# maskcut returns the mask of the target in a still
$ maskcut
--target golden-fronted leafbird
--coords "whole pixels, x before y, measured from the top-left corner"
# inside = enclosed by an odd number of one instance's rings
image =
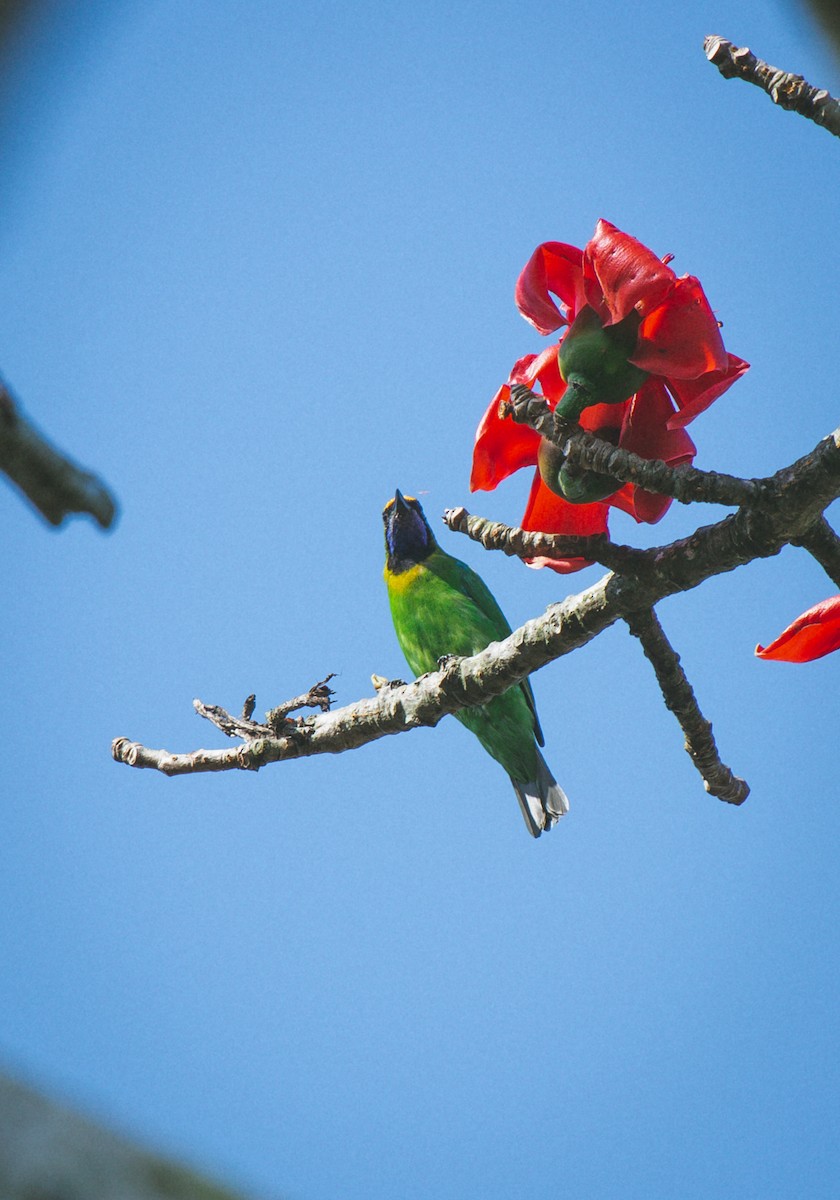
[[[511,634],[511,628],[486,584],[469,566],[441,550],[416,498],[404,497],[399,490],[383,511],[386,551],[385,577],[396,635],[410,668],[417,675],[436,670],[442,656],[471,656]],[[463,709],[454,715],[473,732],[490,755],[500,763],[510,777],[529,832],[536,838],[568,811],[568,800],[547,766],[538,747],[544,744],[530,683],[526,680],[480,706]]]

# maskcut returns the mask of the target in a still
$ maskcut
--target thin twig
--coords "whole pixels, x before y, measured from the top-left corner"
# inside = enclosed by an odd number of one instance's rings
[[[525,530],[471,514],[463,506],[445,510],[442,519],[450,530],[465,534],[489,550],[498,550],[511,557],[518,557],[526,560],[543,557],[553,559],[581,558],[597,563],[615,571],[631,575],[644,573],[649,567],[649,559],[645,551],[611,542],[606,535],[581,536],[577,537],[548,534]]]
[[[823,516],[800,537],[792,539],[792,544],[806,549],[823,568],[835,585],[840,589],[840,538]]]
[[[712,725],[700,712],[693,690],[681,665],[679,656],[670,644],[653,609],[649,608],[628,614],[624,618],[630,633],[640,641],[645,655],[653,667],[666,705],[675,715],[685,736],[685,748],[703,779],[706,791],[722,800],[735,805],[742,804],[749,794],[749,787],[745,781],[735,776],[720,759],[712,731]]]
[[[245,716],[236,716],[219,705],[205,704],[199,699],[193,699],[193,707],[198,715],[208,720],[223,732],[226,736],[241,738],[246,740],[260,737],[273,736],[273,731],[269,726],[258,723]]]
[[[331,697],[336,693],[328,687],[328,682],[334,678],[336,673],[330,673],[321,681],[312,686],[307,692],[282,703],[269,711],[266,715],[266,721],[274,732],[279,732],[284,723],[288,720],[289,714],[301,708],[318,708],[323,712],[329,712],[331,704]]]
[[[840,104],[827,90],[814,88],[800,75],[783,71],[760,60],[746,47],[737,47],[727,40],[716,35],[709,35],[704,40],[704,50],[708,59],[719,69],[724,78],[740,78],[761,88],[781,107],[813,121],[836,136],[840,136]]]
[[[250,740],[273,736],[285,732],[291,721],[290,713],[302,708],[318,708],[323,712],[329,711],[332,697],[335,693],[328,686],[329,681],[336,676],[332,672],[323,680],[315,684],[306,692],[279,704],[266,713],[265,725],[252,720],[255,703],[255,695],[249,695],[244,703],[242,715],[238,717],[219,705],[206,704],[197,698],[193,702],[193,706],[198,715],[208,720],[228,736]]]
[[[97,477],[81,468],[57,450],[23,414],[6,387],[0,382],[0,468],[50,524],[58,527],[70,513],[90,514],[104,529],[110,527],[118,510],[113,496]]]
[[[740,478],[720,473],[703,471],[688,465],[672,468],[661,460],[647,459],[609,443],[556,416],[549,407],[544,397],[536,394],[524,385],[515,384],[510,387],[510,401],[501,403],[504,414],[518,423],[527,425],[559,447],[569,465],[579,465],[596,473],[611,476],[621,483],[632,483],[648,491],[671,497],[682,503],[706,502],[737,506],[755,501],[760,494],[760,481]]]

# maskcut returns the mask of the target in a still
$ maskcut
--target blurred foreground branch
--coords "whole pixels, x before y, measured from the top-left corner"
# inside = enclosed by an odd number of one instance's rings
[[[50,524],[58,527],[68,515],[75,513],[89,514],[104,528],[111,526],[116,514],[116,502],[101,480],[60,453],[24,415],[6,387],[0,383],[0,468]]]
[[[835,54],[840,55],[840,7],[838,7],[837,0],[807,0],[806,7],[809,7],[819,21],[823,31],[827,34],[832,43]]]
[[[235,1200],[242,1195],[219,1186],[185,1166],[161,1157],[64,1106],[60,1106],[31,1089],[0,1074],[0,1195],[5,1200],[103,1200],[106,1196],[126,1200]]]

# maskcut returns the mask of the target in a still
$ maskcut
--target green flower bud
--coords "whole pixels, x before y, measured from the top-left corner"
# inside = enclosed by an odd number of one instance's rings
[[[559,447],[543,438],[539,446],[537,464],[542,480],[553,493],[573,504],[585,504],[603,500],[612,495],[623,485],[611,476],[593,472],[579,466],[571,466],[567,464]],[[616,444],[619,430],[603,429],[598,431],[598,436]]]
[[[556,410],[561,417],[577,421],[585,408],[598,403],[619,403],[634,395],[648,377],[648,373],[630,363],[628,359],[636,348],[640,316],[634,311],[615,325],[604,326],[595,310],[587,305],[579,312],[560,345],[558,355],[560,372],[568,387]]]

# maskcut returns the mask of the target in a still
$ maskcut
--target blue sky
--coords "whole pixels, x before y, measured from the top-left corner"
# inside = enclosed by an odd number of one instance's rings
[[[524,473],[488,495],[467,492],[476,421],[515,358],[544,344],[513,306],[513,281],[536,244],[550,238],[583,245],[602,215],[701,279],[732,349],[753,369],[692,426],[700,466],[755,476],[792,461],[840,423],[836,377],[837,143],[706,64],[702,36],[716,32],[837,92],[839,70],[797,9],[785,3],[651,3],[273,4],[170,3],[59,6],[21,49],[3,95],[0,371],[51,438],[108,478],[121,500],[121,522],[108,536],[81,519],[56,534],[0,487],[7,567],[3,630],[0,892],[0,1052],[9,1067],[136,1135],[269,1197],[620,1199],[834,1197],[838,1172],[837,715],[837,656],[800,668],[754,660],[753,649],[834,588],[813,560],[791,549],[659,606],[726,760],[754,789],[740,810],[706,797],[637,644],[619,627],[534,677],[549,762],[571,798],[572,813],[550,837],[528,839],[506,777],[454,720],[343,755],[277,765],[257,775],[169,779],[115,765],[108,750],[115,735],[181,751],[225,740],[193,714],[192,697],[236,707],[254,690],[259,712],[335,670],[338,703],[371,693],[370,674],[405,674],[383,592],[380,509],[396,487],[420,495],[431,518],[455,504],[516,524],[528,493]],[[514,625],[599,577],[534,572],[441,531],[441,542],[483,574]],[[613,536],[645,546],[685,534],[717,512],[676,507],[653,530],[616,515]]]

